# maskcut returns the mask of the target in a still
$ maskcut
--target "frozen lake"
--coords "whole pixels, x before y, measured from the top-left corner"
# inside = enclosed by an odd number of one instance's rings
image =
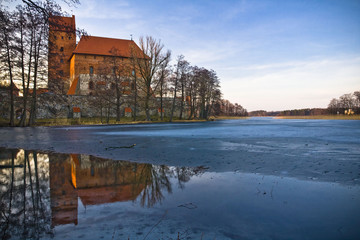
[[[357,239],[360,234],[360,127],[360,121],[318,120],[282,120],[267,118],[252,118],[252,119],[183,124],[151,124],[116,126],[18,128],[0,128],[0,146],[10,148],[22,148],[30,151],[1,149],[1,191],[3,215],[1,222],[2,237],[17,238],[40,236],[45,239]],[[47,151],[33,153],[30,149]],[[16,167],[13,172],[11,167],[13,162]]]
[[[209,122],[173,124],[151,124],[75,127],[4,128],[0,128],[0,147],[42,150],[63,153],[75,153],[86,154],[116,160],[121,160],[159,165],[195,167],[200,166],[206,166],[210,171],[219,172],[239,171],[249,173],[256,173],[279,176],[293,177],[306,180],[311,179],[349,184],[360,184],[360,121],[324,120],[286,120],[267,118],[252,118],[244,120],[233,120]],[[126,148],[135,144],[134,148]]]

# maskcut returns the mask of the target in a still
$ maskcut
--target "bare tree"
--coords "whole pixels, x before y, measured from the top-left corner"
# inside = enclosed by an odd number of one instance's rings
[[[13,80],[14,72],[14,62],[13,64],[14,56],[14,49],[13,42],[15,35],[15,27],[12,20],[13,16],[8,12],[1,7],[0,10],[0,27],[1,25],[0,39],[1,49],[0,54],[1,68],[1,72],[7,74],[0,76],[4,79],[9,79],[10,81],[9,93],[10,99],[10,126],[14,126],[15,122],[14,121],[15,116],[14,111],[14,78]]]
[[[130,86],[130,78],[132,69],[130,64],[125,64],[123,60],[120,56],[120,51],[114,48],[110,50],[111,56],[105,57],[103,62],[100,66],[100,70],[99,70],[101,78],[105,80],[106,84],[110,91],[114,91],[115,95],[116,117],[116,121],[120,121],[121,115],[121,105],[124,103],[123,94],[128,94],[129,90],[125,88]],[[108,90],[107,92],[103,92],[108,95]],[[108,101],[111,103],[112,101]]]
[[[189,63],[185,60],[183,55],[179,55],[177,59],[177,62],[175,66],[175,72],[172,80],[173,84],[173,99],[170,117],[169,121],[172,122],[174,113],[176,106],[176,102],[177,94],[179,86],[185,86],[185,80],[187,72],[189,67]],[[184,90],[181,87],[182,98],[182,102],[183,100]],[[182,109],[181,111],[181,116],[182,114]],[[178,83],[182,83],[181,85]],[[182,104],[181,107],[183,106]]]
[[[45,81],[47,77],[48,36],[49,17],[55,15],[63,15],[60,6],[53,0],[36,1],[28,0],[22,0],[22,5],[17,6],[15,11],[10,13],[1,6],[1,69],[7,69],[1,73],[10,81],[10,93],[14,91],[14,79],[19,79],[21,82],[23,95],[22,97],[21,118],[18,126],[32,125],[36,122],[37,102],[37,90],[39,85],[39,81]],[[15,112],[13,94],[10,94],[10,125],[14,125]],[[79,0],[63,0],[69,4],[78,4]],[[77,33],[84,33],[83,30],[78,29]],[[27,118],[30,121],[27,123]]]
[[[157,73],[160,69],[163,64],[169,60],[171,55],[170,50],[165,53],[163,51],[164,45],[160,42],[149,36],[144,39],[143,37],[140,38],[139,43],[141,51],[141,55],[134,51],[132,51],[132,59],[134,62],[136,69],[134,70],[138,71],[141,77],[141,78],[137,80],[141,82],[136,85],[138,89],[142,90],[144,97],[144,106],[146,114],[146,120],[149,121],[151,120],[150,115],[150,101],[151,97],[158,87],[160,82],[155,79]]]
[[[161,66],[160,70],[158,74],[159,75],[158,78],[160,89],[159,88],[160,100],[160,109],[159,107],[160,113],[160,117],[163,122],[164,108],[163,97],[165,93],[166,91],[167,93],[167,87],[168,79],[171,74],[171,69],[169,69],[169,61],[170,59],[166,60]]]

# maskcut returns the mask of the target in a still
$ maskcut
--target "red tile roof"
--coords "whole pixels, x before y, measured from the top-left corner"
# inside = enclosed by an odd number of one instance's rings
[[[127,58],[131,57],[131,49],[133,48],[135,52],[138,56],[142,56],[142,52],[135,42],[131,40],[117,39],[113,38],[109,38],[90,36],[82,36],[77,46],[73,52],[73,54],[86,54],[97,55],[114,56],[114,55],[122,57],[127,57]]]

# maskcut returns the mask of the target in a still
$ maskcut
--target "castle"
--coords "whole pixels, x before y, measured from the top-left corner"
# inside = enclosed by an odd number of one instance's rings
[[[93,96],[100,91],[115,89],[115,82],[111,81],[109,76],[116,72],[121,79],[120,89],[122,98],[129,98],[134,87],[133,79],[136,77],[136,71],[131,61],[132,54],[146,58],[143,54],[141,50],[133,40],[128,40],[111,38],[88,36],[82,36],[79,42],[76,45],[76,36],[75,15],[71,17],[66,17],[54,16],[49,19],[49,43],[48,66],[48,87],[50,92],[70,96],[74,96],[71,100],[73,114],[78,115],[85,115],[91,117],[99,114],[90,110],[89,96]],[[132,111],[129,101],[122,108],[124,114],[130,116]],[[88,113],[78,113],[85,109]]]
[[[87,76],[94,76],[98,75],[102,64],[108,62],[113,61],[114,56],[118,64],[118,68],[127,68],[130,72],[123,72],[124,76],[130,77],[136,72],[131,66],[130,60],[132,51],[141,56],[142,52],[133,40],[129,40],[89,36],[82,36],[77,45],[76,38],[75,15],[71,17],[63,17],[55,16],[50,18],[49,31],[48,79],[48,89],[53,91],[60,90],[63,94],[75,95],[73,94],[87,95],[92,93],[92,87],[85,89],[79,88],[78,81]]]

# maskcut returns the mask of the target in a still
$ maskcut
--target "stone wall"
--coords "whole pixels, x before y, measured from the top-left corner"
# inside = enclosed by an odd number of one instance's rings
[[[97,96],[74,95],[60,95],[49,92],[41,94],[37,98],[37,118],[40,119],[67,118],[81,117],[90,118],[94,117],[107,116],[107,112],[108,108],[106,103],[101,104],[100,100]],[[10,103],[10,99],[4,91],[1,96],[2,101],[0,101],[0,118],[9,119]],[[133,113],[132,97],[128,96],[123,96],[122,98],[124,102],[121,106],[121,117],[126,116],[131,117]],[[152,101],[150,113],[153,116],[160,116],[160,98],[157,98]],[[172,103],[172,98],[163,98],[163,112],[164,116],[170,116]],[[15,110],[18,118],[22,111],[22,105],[23,97],[15,97]],[[140,99],[137,108],[137,116],[145,116],[145,112]],[[116,117],[116,107],[113,103],[110,107],[109,116],[112,117]],[[179,116],[180,99],[178,99],[174,116]],[[188,116],[188,107],[185,103],[183,114],[184,119]],[[28,106],[30,109],[31,102],[30,96]]]

